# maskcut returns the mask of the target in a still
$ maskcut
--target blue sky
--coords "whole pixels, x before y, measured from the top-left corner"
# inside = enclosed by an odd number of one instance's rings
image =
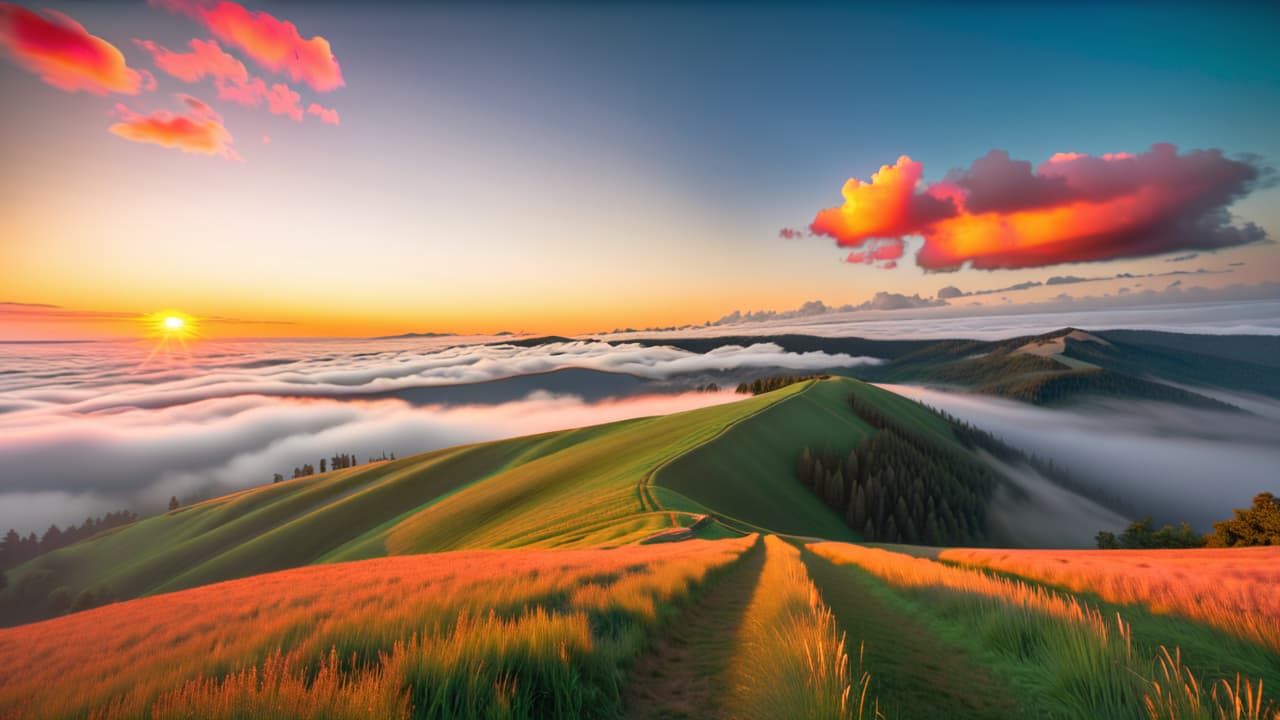
[[[51,3],[158,77],[158,90],[125,99],[61,92],[13,62],[0,63],[6,110],[0,122],[12,158],[0,226],[8,301],[133,312],[175,306],[198,314],[284,320],[318,333],[406,329],[494,330],[517,326],[547,330],[701,321],[735,308],[786,308],[810,299],[856,304],[880,290],[930,296],[945,284],[979,290],[1057,275],[1168,270],[1162,257],[1031,269],[928,274],[908,261],[891,271],[847,264],[830,238],[778,239],[779,228],[807,226],[817,210],[837,204],[846,178],[863,178],[905,154],[923,164],[925,181],[936,181],[997,147],[1036,166],[1058,152],[1140,152],[1158,142],[1280,159],[1280,54],[1269,47],[1280,13],[1268,6],[1059,4],[871,5],[574,3],[570,4],[246,3],[330,41],[347,84],[333,93],[301,92],[341,111],[340,128],[218,102],[209,83],[189,85],[160,73],[131,39],[150,39],[176,50],[210,34],[196,23],[145,3]],[[139,111],[170,107],[177,91],[208,101],[225,120],[243,164],[129,143],[105,133],[115,101]],[[1280,276],[1275,246],[1252,245],[1207,256],[1213,269],[1238,261],[1232,282],[1260,282]],[[1273,188],[1255,191],[1232,209],[1273,235],[1280,234],[1280,194]]]

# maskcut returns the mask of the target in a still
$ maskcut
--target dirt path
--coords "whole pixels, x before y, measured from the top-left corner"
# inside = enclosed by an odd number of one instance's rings
[[[860,643],[865,643],[864,668],[872,674],[872,692],[879,697],[881,710],[892,720],[959,718],[1016,718],[1018,710],[1011,691],[963,650],[942,640],[913,616],[900,610],[870,591],[872,580],[853,569],[840,567],[806,550],[801,553],[811,578],[847,636],[847,650],[855,663]]]
[[[723,675],[737,644],[738,630],[759,578],[764,563],[765,553],[763,542],[758,542],[709,586],[695,602],[671,622],[670,628],[634,666],[624,696],[625,717],[634,720],[716,717],[720,715],[725,687]]]

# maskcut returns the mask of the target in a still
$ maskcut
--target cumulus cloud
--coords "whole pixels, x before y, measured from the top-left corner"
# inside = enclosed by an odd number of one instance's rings
[[[913,308],[944,306],[946,302],[942,299],[932,299],[922,298],[917,294],[909,296],[891,292],[879,291],[871,299],[856,305],[829,306],[820,300],[807,301],[796,309],[785,311],[766,310],[745,312],[737,310],[723,316],[715,321],[706,323],[706,327],[717,327],[727,325],[746,323],[761,323],[792,319],[815,318],[831,314],[839,314],[873,310],[895,310]]]
[[[872,299],[858,306],[858,309],[871,310],[895,310],[915,308],[935,307],[945,305],[945,301],[940,299],[934,300],[920,297],[917,293],[909,296],[903,294],[880,291],[875,294]]]
[[[786,239],[794,239],[802,237],[805,235],[804,231],[796,228],[785,227],[780,229],[778,233],[779,238]]]
[[[244,83],[248,81],[249,73],[243,63],[223,50],[216,40],[207,40],[193,39],[189,42],[190,52],[184,53],[176,52],[149,40],[134,39],[134,44],[151,55],[158,68],[173,77],[188,83],[194,83],[208,77],[218,81],[226,81]]]
[[[842,188],[843,206],[820,210],[809,228],[813,233],[835,238],[838,245],[858,247],[867,240],[899,238],[919,233],[939,220],[955,215],[956,209],[950,198],[936,196],[918,188],[924,166],[904,155],[892,166],[884,165],[866,182],[851,177]]]
[[[69,92],[84,91],[99,95],[110,93],[136,94],[149,84],[142,73],[129,67],[122,53],[115,46],[99,37],[90,34],[83,26],[67,15],[53,10],[46,10],[40,14],[10,3],[0,3],[0,43],[17,62],[50,85]]]
[[[321,121],[336,126],[340,124],[338,111],[334,109],[326,108],[313,101],[307,109],[308,114],[319,117]]]
[[[286,74],[296,82],[301,82],[320,92],[330,91],[345,85],[341,69],[328,40],[318,35],[306,40],[292,22],[281,20],[263,11],[252,11],[235,2],[204,0],[151,0],[152,4],[186,15],[201,23],[220,40],[240,50],[260,66],[275,73]]]
[[[269,84],[260,77],[251,76],[243,63],[222,49],[216,40],[205,41],[193,38],[189,44],[191,52],[179,53],[150,41],[134,40],[138,47],[150,53],[161,70],[183,82],[194,83],[210,77],[213,81],[219,98],[248,107],[259,107],[265,102],[271,114],[283,115],[300,122],[304,114],[300,94],[284,83]],[[322,114],[314,111],[310,114],[321,116],[322,120],[336,124],[337,112],[330,110]],[[312,107],[321,107],[313,102]]]
[[[242,159],[232,146],[233,138],[224,125],[221,116],[200,100],[186,95],[177,95],[187,109],[183,112],[177,113],[161,110],[145,115],[134,112],[121,103],[115,107],[120,121],[109,127],[109,132],[130,141],[181,150],[186,153],[218,156],[236,160]]]
[[[1228,212],[1229,205],[1251,192],[1269,171],[1252,160],[1231,160],[1215,149],[1180,152],[1171,144],[1156,144],[1144,153],[1094,156],[1059,152],[1033,171],[1030,162],[1012,160],[1006,152],[996,150],[935,184],[921,184],[922,165],[903,155],[894,166],[884,166],[867,182],[851,178],[843,189],[844,204],[819,211],[810,227],[813,233],[834,238],[839,246],[859,247],[920,234],[925,240],[915,260],[927,270],[954,271],[967,263],[978,269],[1021,268],[1149,256],[1178,251],[1211,251],[1269,240],[1264,230],[1252,222],[1237,223]]]

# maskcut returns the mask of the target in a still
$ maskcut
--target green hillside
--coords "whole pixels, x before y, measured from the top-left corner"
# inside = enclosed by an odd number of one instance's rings
[[[844,541],[858,540],[843,518],[796,478],[796,461],[805,447],[846,455],[875,432],[850,409],[849,396],[855,393],[898,423],[963,452],[946,421],[913,402],[850,378],[803,382],[733,403],[686,412],[454,448],[297,479],[239,492],[144,520],[38,558],[11,571],[3,599],[23,598],[5,605],[35,608],[7,618],[10,623],[38,619],[46,610],[45,597],[90,592],[96,597],[133,598],[311,564],[468,549],[601,547],[641,542],[690,525],[697,537],[718,538],[759,531]]]

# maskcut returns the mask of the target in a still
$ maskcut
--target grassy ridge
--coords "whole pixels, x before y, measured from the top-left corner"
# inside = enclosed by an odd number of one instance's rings
[[[702,444],[739,420],[778,402],[783,393],[636,422],[621,431],[596,436],[558,452],[521,464],[484,483],[473,485],[436,503],[397,526],[387,537],[388,550],[394,554],[485,547],[558,547],[634,541],[672,525],[669,513],[655,512],[644,505],[638,488],[648,473],[672,457],[678,456]]]
[[[846,399],[853,388],[863,384],[843,377],[789,387],[760,397],[768,397],[791,390],[791,394],[765,412],[743,420],[716,438],[674,459],[654,474],[655,495],[664,505],[679,506],[681,497],[693,507],[707,508],[727,522],[739,521],[747,527],[766,528],[774,532],[850,540],[856,537],[836,514],[795,481],[795,459],[806,445],[827,443],[836,454],[844,455],[873,430],[853,414]]]
[[[11,587],[31,573],[50,573],[49,589],[66,585],[72,592],[106,589],[117,598],[129,598],[310,564],[466,548],[598,546],[633,542],[690,521],[678,511],[706,512],[702,509],[654,502],[640,491],[654,469],[718,436],[743,419],[768,410],[805,387],[799,386],[734,403],[669,415],[454,448],[279,483],[233,494],[142,521],[99,538],[43,556],[9,573]],[[792,482],[774,483],[771,492],[804,495]],[[702,537],[722,537],[733,534],[715,525],[698,530]]]

